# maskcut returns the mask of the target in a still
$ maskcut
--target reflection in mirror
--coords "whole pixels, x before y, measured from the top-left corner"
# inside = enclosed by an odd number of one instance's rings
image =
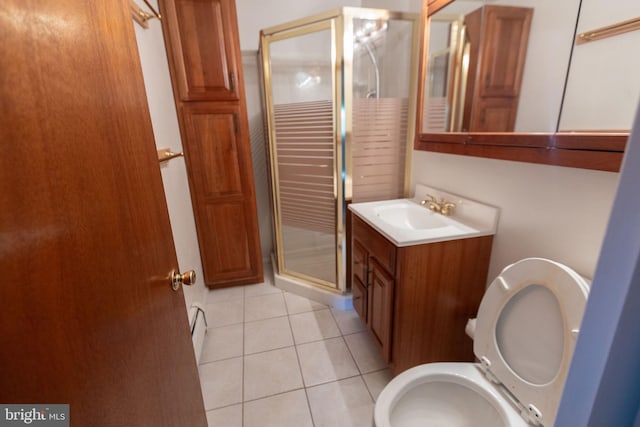
[[[640,45],[640,31],[619,33],[612,31],[611,36],[591,42],[576,44],[573,53],[559,128],[560,131],[600,131],[627,130],[631,128],[640,93],[640,81],[637,77],[640,66],[640,57],[637,53]],[[596,29],[625,22],[631,19],[640,17],[640,0],[618,0],[614,2],[604,2],[593,0],[583,0],[578,25],[578,33],[591,32]]]
[[[580,1],[566,0],[559,2],[552,0],[457,0],[429,18],[429,40],[422,126],[423,133],[449,132],[554,132],[557,126]]]

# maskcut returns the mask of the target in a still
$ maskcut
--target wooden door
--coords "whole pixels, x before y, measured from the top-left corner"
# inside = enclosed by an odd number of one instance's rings
[[[71,425],[184,426],[207,425],[182,291],[172,292],[168,277],[177,265],[129,8],[128,0],[77,1],[69,0],[44,1],[5,0],[0,3],[0,203],[0,302],[0,403],[69,403]]]
[[[173,0],[161,2],[164,6],[163,15],[170,24],[165,26],[172,50],[173,67],[179,95],[181,101],[206,100],[238,100],[240,96],[238,89],[238,74],[236,52],[240,50],[236,43],[237,26],[234,1],[230,0]]]

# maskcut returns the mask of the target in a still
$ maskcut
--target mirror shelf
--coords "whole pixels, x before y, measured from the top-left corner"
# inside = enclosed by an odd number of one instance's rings
[[[450,154],[534,163],[615,172],[619,171],[628,135],[627,133],[598,134],[578,133],[436,133],[419,135],[414,146],[415,150],[429,151]]]
[[[417,133],[414,146],[416,150],[507,160],[616,172],[620,167],[629,133],[625,131],[610,132],[606,131],[548,132],[529,133],[519,132],[430,132],[424,131]],[[429,17],[455,0],[423,0],[422,33],[420,71],[418,98],[418,106],[424,106],[426,79],[428,65],[426,59],[429,37]],[[423,130],[423,114],[417,114],[416,130]]]

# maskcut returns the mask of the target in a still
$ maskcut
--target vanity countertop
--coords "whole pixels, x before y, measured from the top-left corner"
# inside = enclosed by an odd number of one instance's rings
[[[399,199],[359,203],[353,203],[348,206],[351,211],[399,247],[490,235],[496,234],[499,211],[498,208],[465,198],[458,195],[417,183],[415,191],[416,196],[411,199]],[[447,216],[432,211],[419,203],[431,194],[436,200],[444,200],[455,204],[452,213]]]

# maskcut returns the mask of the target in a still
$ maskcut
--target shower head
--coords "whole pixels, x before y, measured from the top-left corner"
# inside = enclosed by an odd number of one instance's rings
[[[388,29],[388,20],[364,20],[364,22],[359,28],[355,30],[353,38],[354,44],[357,44],[367,42],[373,38],[374,38]]]

